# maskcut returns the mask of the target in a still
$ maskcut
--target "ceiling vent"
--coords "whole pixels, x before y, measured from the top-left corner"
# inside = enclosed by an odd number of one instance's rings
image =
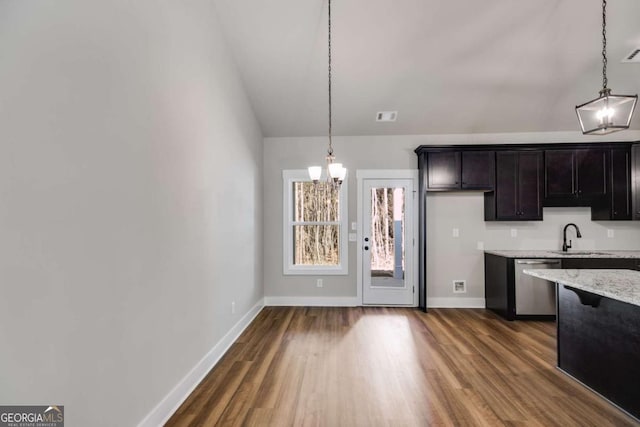
[[[636,47],[638,48],[635,48],[627,55],[625,57],[622,61],[622,62],[627,63],[640,63],[640,47]]]
[[[376,116],[376,121],[379,122],[395,122],[397,118],[397,111],[381,111],[383,112],[378,112]]]

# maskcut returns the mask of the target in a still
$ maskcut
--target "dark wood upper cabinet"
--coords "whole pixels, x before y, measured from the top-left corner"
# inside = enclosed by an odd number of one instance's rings
[[[542,220],[543,156],[542,151],[504,151],[496,153],[496,176],[495,191],[491,193],[485,193],[485,220]]]
[[[630,171],[631,166],[630,151],[625,149],[611,149],[611,163],[610,172],[611,176],[610,180],[611,184],[611,213],[610,218],[613,220],[628,220],[632,219],[632,213]]]
[[[461,173],[462,177],[461,184],[461,189],[480,190],[493,190],[495,183],[495,152],[491,151],[463,151],[461,156],[462,158]]]
[[[597,200],[604,198],[607,194],[608,150],[597,148],[588,148],[584,149],[562,149],[545,151],[545,196],[544,203],[548,206],[590,206]]]
[[[565,198],[574,197],[576,192],[575,183],[575,159],[574,150],[547,150],[545,153],[545,198]]]
[[[427,153],[427,188],[430,190],[451,190],[460,188],[461,174],[461,153],[458,151],[447,151],[443,152],[433,152]]]
[[[491,151],[444,151],[427,153],[427,186],[428,190],[440,191],[447,190],[490,190],[494,189],[495,165],[495,153]]]
[[[576,158],[576,186],[579,197],[599,197],[607,195],[608,150],[604,149],[582,149],[575,150]]]
[[[543,144],[508,144],[421,146],[415,149],[419,159],[421,193],[428,191],[484,191],[485,221],[495,221],[542,220],[542,207],[590,207],[592,220],[640,220],[640,141],[632,142],[563,143]]]
[[[632,184],[633,204],[632,208],[633,212],[633,219],[640,220],[640,144],[634,144],[631,149],[632,161],[632,168],[631,172],[632,178]]]

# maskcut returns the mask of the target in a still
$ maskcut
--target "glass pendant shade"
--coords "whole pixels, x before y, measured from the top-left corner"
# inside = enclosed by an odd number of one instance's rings
[[[607,134],[629,128],[638,97],[637,95],[611,95],[609,89],[603,89],[598,98],[576,107],[576,112],[579,119],[583,134]]]
[[[320,178],[322,173],[322,167],[320,166],[310,166],[312,167],[308,167],[308,171],[310,179],[314,182],[318,182]]]
[[[343,168],[341,163],[329,163],[328,168],[329,176],[333,179],[338,179]]]

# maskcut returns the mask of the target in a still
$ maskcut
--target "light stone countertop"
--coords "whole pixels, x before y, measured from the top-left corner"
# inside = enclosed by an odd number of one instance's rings
[[[640,258],[640,251],[624,250],[572,250],[570,248],[568,252],[563,252],[560,250],[486,250],[485,253],[496,255],[509,258],[552,258],[550,259],[560,258]]]
[[[616,300],[640,306],[640,271],[615,269],[528,269],[523,273],[536,277],[572,287]]]

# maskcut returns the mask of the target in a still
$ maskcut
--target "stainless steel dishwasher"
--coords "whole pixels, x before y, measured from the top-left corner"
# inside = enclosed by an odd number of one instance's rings
[[[517,259],[515,267],[515,299],[516,315],[556,315],[556,290],[555,283],[524,274],[522,270],[539,269],[556,269],[561,268],[561,264],[560,260],[548,259]]]

